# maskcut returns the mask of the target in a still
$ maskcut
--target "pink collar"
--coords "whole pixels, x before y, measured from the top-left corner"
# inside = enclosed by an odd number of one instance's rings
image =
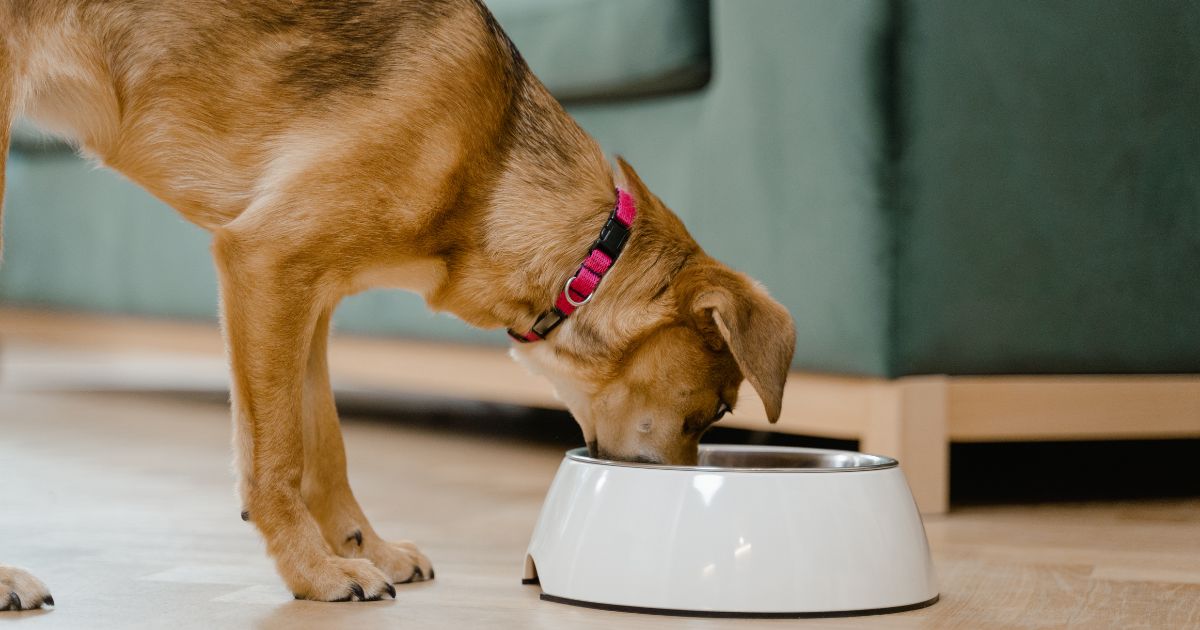
[[[625,246],[637,211],[635,201],[629,193],[618,188],[616,205],[585,260],[568,280],[557,297],[554,306],[540,315],[529,332],[522,334],[508,328],[508,334],[515,340],[525,343],[543,340],[579,307],[587,303],[593,296],[600,282],[619,257]]]

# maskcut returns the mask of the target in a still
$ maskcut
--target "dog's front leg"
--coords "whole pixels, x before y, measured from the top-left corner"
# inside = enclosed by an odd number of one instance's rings
[[[298,598],[331,601],[374,599],[395,592],[390,579],[368,560],[342,558],[332,553],[301,495],[304,455],[301,424],[303,384],[308,356],[318,320],[333,302],[327,273],[317,252],[306,251],[303,239],[260,226],[230,226],[215,233],[213,250],[221,282],[223,324],[231,362],[235,441],[240,477],[239,489],[250,519],[262,534],[282,578]]]
[[[345,451],[329,378],[326,349],[329,331],[330,310],[319,315],[309,352],[303,398],[304,438],[304,471],[302,485],[302,496],[321,528],[328,543],[339,556],[367,558],[395,583],[405,583],[434,578],[429,560],[409,541],[388,542],[379,536],[368,521],[352,492],[347,475]]]

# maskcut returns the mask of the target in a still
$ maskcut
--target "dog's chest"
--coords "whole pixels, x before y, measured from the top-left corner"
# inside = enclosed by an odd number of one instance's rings
[[[447,277],[447,267],[441,259],[421,257],[408,260],[402,263],[369,268],[357,274],[354,279],[354,291],[358,292],[373,288],[395,288],[409,290],[426,297],[443,283]]]

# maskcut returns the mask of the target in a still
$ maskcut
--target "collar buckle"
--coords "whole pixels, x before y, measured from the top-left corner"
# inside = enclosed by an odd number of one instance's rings
[[[557,308],[553,308],[543,313],[535,322],[531,329],[532,332],[539,337],[544,338],[566,319],[566,315]]]
[[[615,260],[622,252],[629,236],[630,231],[628,226],[622,224],[614,212],[609,218],[603,227],[595,245]]]
[[[520,343],[528,343],[542,340],[568,317],[561,311],[557,307],[553,307],[540,315],[531,328],[530,332],[522,334],[517,332],[512,329],[508,329],[507,332],[512,339]]]

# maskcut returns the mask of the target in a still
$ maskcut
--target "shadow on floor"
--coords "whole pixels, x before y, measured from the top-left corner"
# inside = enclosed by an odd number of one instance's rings
[[[1196,471],[1196,462],[1200,462],[1200,439],[1164,440],[953,444],[951,448],[952,503],[959,505],[1164,498],[1200,496],[1200,475]],[[553,446],[566,450],[584,445],[580,431],[569,414],[563,411],[393,393],[338,391],[338,404],[343,421],[395,424],[435,431]],[[715,427],[703,438],[706,443],[757,444],[856,450],[858,442]],[[159,392],[152,394],[212,402],[225,402],[228,394],[218,392]]]
[[[1200,474],[1196,474],[1196,462],[1200,462],[1200,440],[1140,440],[1126,441],[954,444],[951,448],[952,503],[961,504],[1022,503],[1200,496]],[[346,417],[366,414],[379,420],[444,431],[469,433],[503,439],[537,442],[567,449],[582,446],[582,438],[571,416],[563,411],[448,401],[428,400],[418,410],[405,405],[362,405],[366,401],[347,399],[340,404]],[[855,450],[858,442],[735,429],[714,428],[703,439],[709,443],[755,444]]]

